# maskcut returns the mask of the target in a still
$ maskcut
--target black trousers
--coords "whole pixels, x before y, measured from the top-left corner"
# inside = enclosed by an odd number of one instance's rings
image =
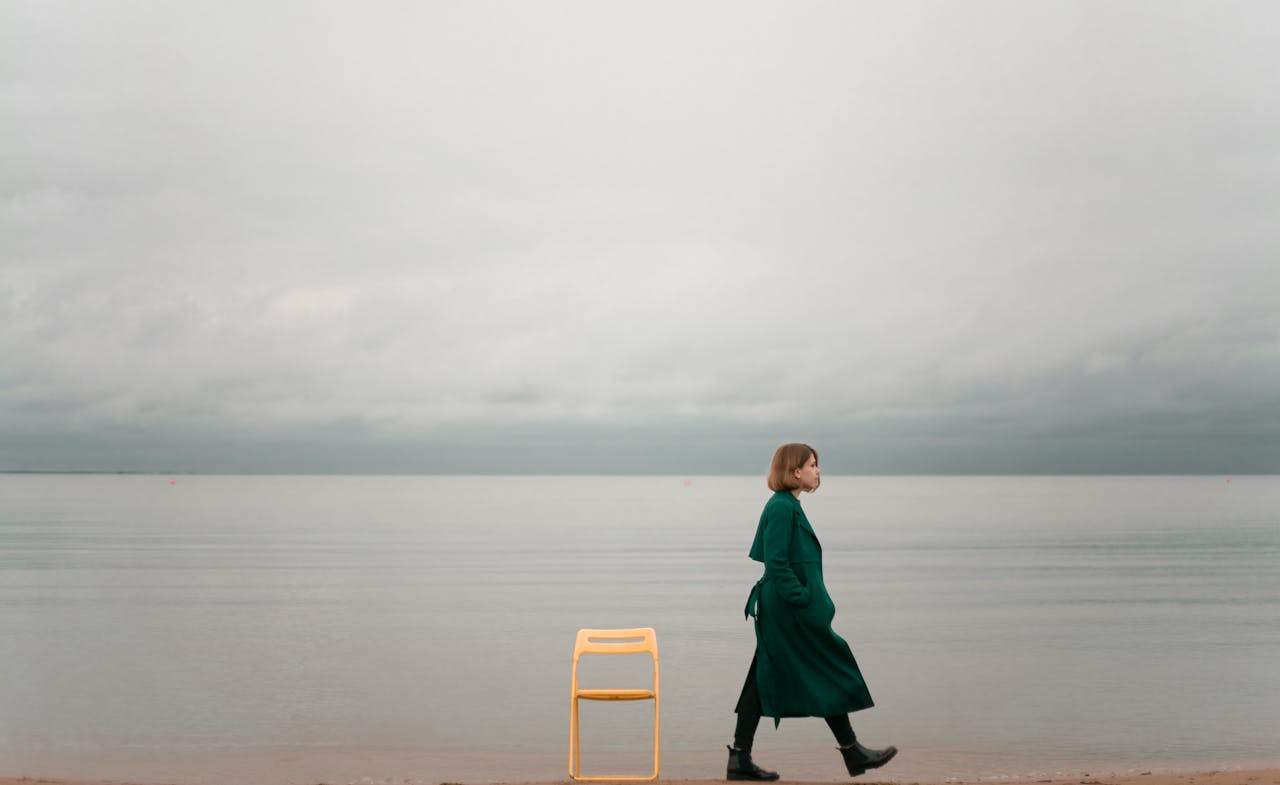
[[[734,748],[749,753],[752,749],[755,734],[762,715],[762,708],[756,680],[757,657],[753,656],[735,711],[738,715],[734,736]],[[839,746],[849,746],[855,743],[856,739],[848,714],[824,717]]]

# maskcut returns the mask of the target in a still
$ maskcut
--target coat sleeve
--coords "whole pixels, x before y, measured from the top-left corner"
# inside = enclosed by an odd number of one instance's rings
[[[794,511],[783,507],[776,507],[768,512],[764,535],[764,553],[765,575],[775,583],[779,595],[789,604],[800,607],[806,607],[811,602],[811,593],[809,588],[801,583],[791,566],[790,557],[791,541],[796,527]]]

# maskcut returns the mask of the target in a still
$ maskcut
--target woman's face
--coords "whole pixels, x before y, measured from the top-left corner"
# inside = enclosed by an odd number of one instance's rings
[[[811,453],[809,457],[803,466],[795,471],[795,476],[799,486],[798,490],[811,492],[817,489],[820,484],[820,473],[818,463],[816,456]]]

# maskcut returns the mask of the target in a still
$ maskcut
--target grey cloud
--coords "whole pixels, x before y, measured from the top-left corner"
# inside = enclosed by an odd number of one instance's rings
[[[1280,77],[1271,5],[1011,3],[775,7],[492,3],[360,8],[325,4],[256,6],[14,3],[0,32],[0,399],[0,468],[75,467],[73,444],[109,467],[112,445],[131,445],[133,466],[174,456],[206,469],[322,467],[308,443],[328,439],[331,466],[372,467],[439,467],[414,452],[478,443],[467,465],[507,470],[539,466],[538,444],[590,465],[649,470],[682,451],[707,471],[735,464],[742,441],[830,436],[836,452],[863,469],[967,471],[1029,466],[1061,471],[1196,468],[1169,451],[1215,443],[1214,471],[1239,447],[1242,465],[1280,471],[1274,411],[1279,370]]]

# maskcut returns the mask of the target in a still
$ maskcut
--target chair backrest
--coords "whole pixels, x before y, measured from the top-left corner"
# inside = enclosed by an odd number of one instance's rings
[[[580,656],[585,653],[602,654],[619,654],[650,653],[656,663],[658,659],[658,653],[655,630],[651,628],[635,628],[633,629],[580,629],[577,634],[573,657],[575,666]]]

